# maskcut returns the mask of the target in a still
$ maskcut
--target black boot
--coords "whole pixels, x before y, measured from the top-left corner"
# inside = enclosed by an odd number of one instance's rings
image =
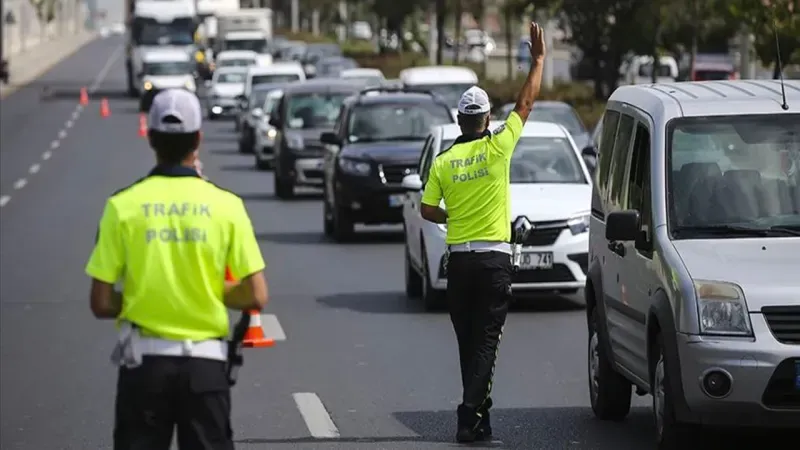
[[[489,411],[487,410],[481,414],[481,418],[477,428],[476,435],[476,441],[481,441],[486,442],[491,441],[493,436],[491,424]]]
[[[469,408],[464,405],[459,405],[457,412],[458,420],[458,428],[456,436],[456,441],[459,443],[471,443],[476,441],[478,437],[480,418],[475,409]]]

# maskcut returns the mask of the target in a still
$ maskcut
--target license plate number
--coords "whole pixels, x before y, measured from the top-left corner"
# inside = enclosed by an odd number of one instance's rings
[[[551,269],[553,265],[553,252],[523,252],[520,261],[520,268],[524,270],[532,270]]]
[[[389,196],[389,206],[392,207],[397,207],[402,205],[406,196],[403,194],[394,194]]]
[[[800,360],[796,360],[795,363],[795,389],[800,391]]]

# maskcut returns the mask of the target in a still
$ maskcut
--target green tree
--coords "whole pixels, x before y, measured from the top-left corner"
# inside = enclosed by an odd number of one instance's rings
[[[757,56],[764,65],[773,65],[773,78],[778,78],[780,74],[780,68],[777,63],[779,55],[781,62],[785,65],[800,61],[800,0],[728,0],[726,4],[731,18],[745,24],[755,37],[754,48]],[[780,55],[776,47],[776,40],[780,47]]]

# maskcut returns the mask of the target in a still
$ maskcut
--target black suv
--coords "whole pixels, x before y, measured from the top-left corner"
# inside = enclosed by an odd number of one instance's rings
[[[274,192],[280,198],[289,198],[293,196],[295,186],[321,186],[324,148],[319,139],[322,133],[333,129],[340,112],[342,104],[347,97],[357,94],[364,86],[362,81],[344,80],[312,80],[287,85],[277,106],[270,115],[269,124],[276,129],[274,167]]]
[[[324,232],[340,241],[352,236],[355,223],[373,224],[402,223],[402,207],[406,191],[401,185],[403,177],[416,171],[424,142],[432,126],[454,122],[450,109],[444,101],[430,93],[415,92],[389,88],[369,88],[345,101],[334,131],[322,135],[319,140],[329,145],[324,164]]]

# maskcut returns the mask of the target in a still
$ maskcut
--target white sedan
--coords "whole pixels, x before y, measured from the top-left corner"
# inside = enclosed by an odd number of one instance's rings
[[[273,167],[274,153],[275,139],[277,135],[277,131],[269,122],[271,113],[279,103],[283,95],[282,89],[276,89],[269,92],[266,96],[265,102],[261,108],[263,113],[255,128],[255,140],[254,151],[256,168],[259,170],[267,170]]]
[[[564,126],[543,122],[527,122],[513,155],[510,170],[511,196],[511,221],[520,216],[526,216],[535,227],[523,247],[522,263],[519,271],[513,275],[512,288],[516,291],[534,291],[560,293],[574,293],[584,285],[588,261],[588,234],[592,185],[590,174],[575,143]],[[443,303],[447,282],[444,267],[446,226],[426,221],[419,215],[423,187],[432,161],[442,150],[449,148],[461,132],[455,124],[434,127],[423,148],[418,173],[406,176],[402,183],[409,193],[403,208],[403,218],[405,238],[405,278],[406,292],[409,297],[422,297],[426,308],[434,309]],[[492,129],[504,122],[494,121],[490,124]]]

